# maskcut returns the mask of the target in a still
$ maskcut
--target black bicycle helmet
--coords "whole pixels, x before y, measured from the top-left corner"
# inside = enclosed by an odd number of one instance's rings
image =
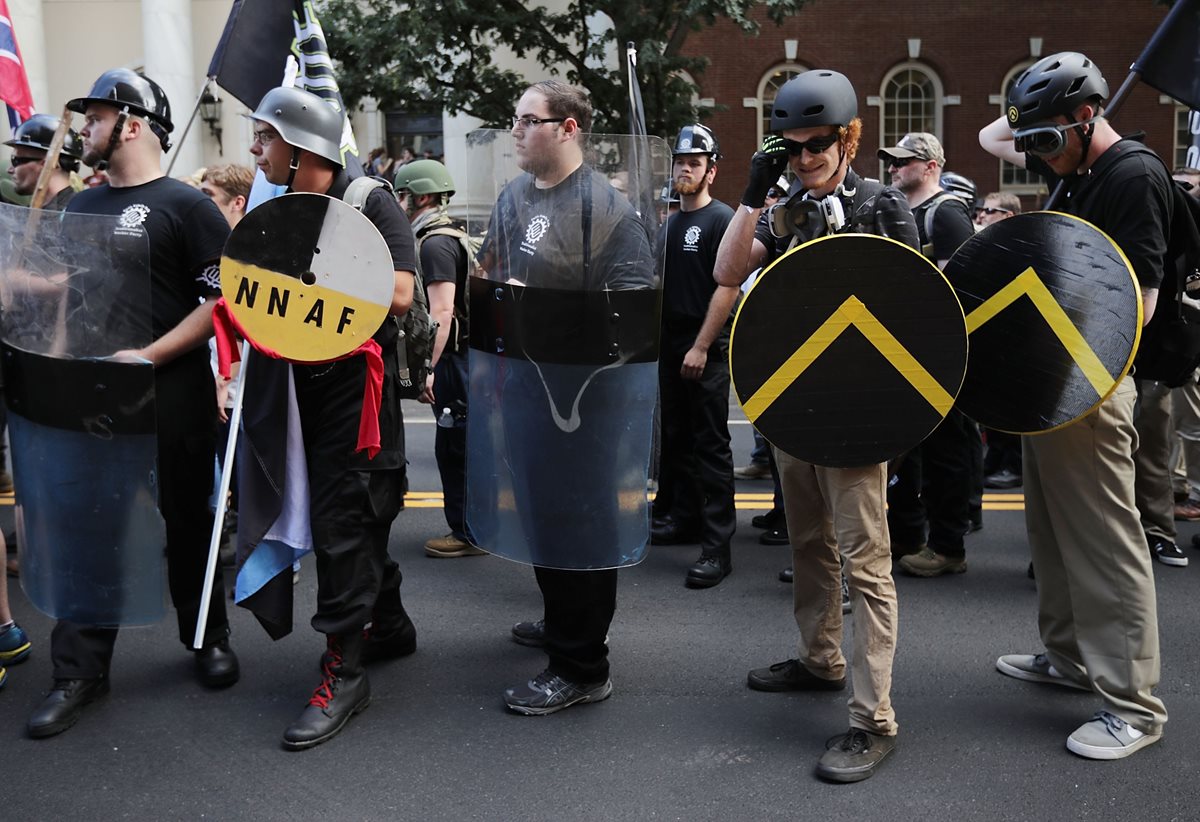
[[[1022,73],[1012,85],[1007,97],[1006,116],[1008,124],[1012,129],[1026,128],[1036,124],[1048,122],[1057,116],[1069,116],[1081,105],[1095,99],[1105,101],[1109,93],[1108,85],[1097,66],[1083,54],[1076,52],[1060,52],[1041,59]]]
[[[846,127],[858,114],[857,96],[851,83],[843,74],[830,70],[819,69],[805,72],[789,80],[779,89],[772,107],[770,128],[772,132],[829,125]]]

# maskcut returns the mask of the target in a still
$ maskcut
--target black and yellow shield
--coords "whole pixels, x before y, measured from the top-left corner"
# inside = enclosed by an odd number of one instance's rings
[[[994,223],[962,245],[946,267],[945,274],[954,287],[965,311],[971,352],[968,370],[957,404],[962,411],[987,427],[1015,433],[1036,434],[1067,426],[1099,405],[1129,371],[1140,336],[1142,309],[1138,286],[1128,259],[1112,239],[1086,220],[1055,212],[1033,212]]]
[[[820,238],[791,250],[764,271],[738,310],[729,351],[735,392],[749,420],[774,445],[794,457],[822,466],[841,467],[869,465],[890,460],[917,444],[937,426],[952,407],[965,373],[967,350],[963,313],[949,283],[931,262],[902,243],[876,236],[852,234]]]
[[[293,362],[312,363],[332,360],[352,352],[375,334],[390,309],[394,288],[393,262],[386,241],[368,218],[349,205],[324,195],[296,193],[266,201],[249,212],[230,235],[221,263],[222,291],[233,315],[249,337],[257,345]]]

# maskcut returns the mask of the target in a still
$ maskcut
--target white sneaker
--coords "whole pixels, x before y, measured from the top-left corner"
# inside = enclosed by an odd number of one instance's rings
[[[1162,734],[1147,734],[1131,726],[1124,720],[1102,709],[1096,713],[1092,719],[1082,725],[1069,736],[1067,742],[1067,749],[1082,757],[1098,760],[1113,760],[1126,757],[1147,746],[1161,739]]]

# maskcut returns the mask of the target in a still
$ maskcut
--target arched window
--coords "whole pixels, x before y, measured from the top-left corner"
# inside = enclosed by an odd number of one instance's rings
[[[1045,184],[1041,177],[1028,171],[1005,160],[1000,160],[1000,189],[1017,193],[1033,194],[1045,191]],[[1030,60],[1016,65],[1006,74],[1001,85],[1001,92],[999,96],[1000,112],[1004,115],[1008,93],[1019,75],[1034,62]]]
[[[929,67],[914,60],[896,65],[885,77],[881,85],[881,148],[895,145],[908,132],[924,132],[931,133],[942,140],[942,130],[943,86],[939,76]],[[881,165],[880,172],[881,180],[885,170]]]
[[[762,77],[759,83],[756,97],[758,108],[758,131],[756,145],[761,145],[764,138],[770,131],[770,121],[772,108],[778,89],[789,80],[807,70],[798,64],[792,63],[784,63],[769,69]]]

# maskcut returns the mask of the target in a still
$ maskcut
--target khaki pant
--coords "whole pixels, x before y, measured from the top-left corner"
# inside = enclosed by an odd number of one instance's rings
[[[1080,421],[1055,432],[1023,438],[1025,503],[1028,534],[1038,587],[1040,633],[1051,663],[1068,678],[1089,685],[1104,698],[1106,709],[1145,733],[1157,733],[1167,718],[1163,703],[1151,693],[1160,676],[1155,587],[1151,560],[1133,499],[1134,471],[1133,456],[1138,439],[1132,422],[1136,392],[1132,380],[1127,377],[1099,408]]]
[[[780,475],[794,570],[794,614],[800,632],[799,661],[816,676],[834,679],[845,676],[846,662],[841,650],[843,622],[838,552],[843,556],[853,609],[854,639],[851,678],[853,693],[849,700],[850,726],[880,734],[895,735],[898,729],[890,699],[892,667],[897,634],[897,599],[891,572],[891,554],[885,510],[886,465],[847,469],[818,467],[774,451]]]
[[[1174,471],[1174,490],[1181,494],[1186,494],[1194,500],[1200,500],[1200,386],[1194,376],[1184,385],[1172,390],[1172,415],[1176,436],[1172,437],[1170,463]]]
[[[1171,483],[1170,458],[1170,443],[1172,428],[1172,390],[1158,382],[1143,380],[1134,380],[1137,392],[1137,400],[1134,420],[1137,436],[1137,446],[1134,454],[1135,474],[1135,500],[1142,528],[1147,534],[1175,542],[1177,537],[1174,519],[1174,501]]]

